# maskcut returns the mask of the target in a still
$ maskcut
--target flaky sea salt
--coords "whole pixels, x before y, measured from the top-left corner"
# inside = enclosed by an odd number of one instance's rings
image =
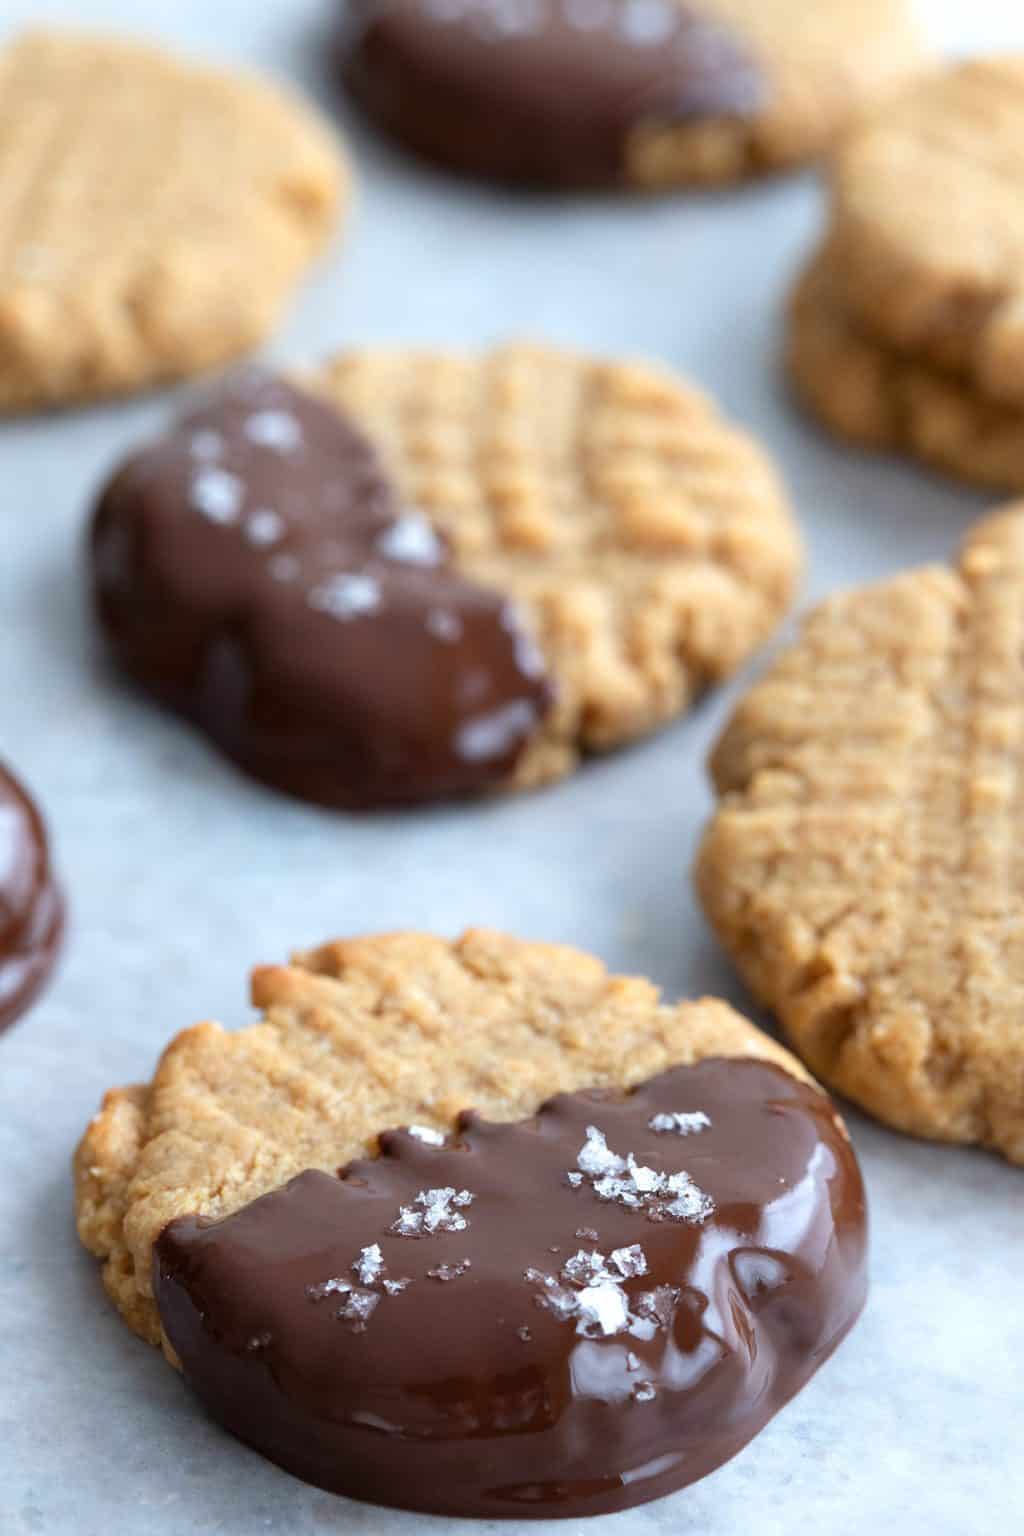
[[[427,1270],[428,1277],[444,1282],[452,1281],[459,1278],[471,1269],[471,1260],[467,1258],[458,1263],[444,1263]]]
[[[413,1283],[410,1277],[404,1277],[399,1279],[395,1279],[385,1278],[382,1282],[383,1289],[387,1295],[392,1297],[400,1294]]]
[[[192,478],[190,496],[191,506],[209,521],[222,526],[229,525],[237,521],[244,501],[245,487],[241,479],[228,471],[219,468],[207,467],[197,471]]]
[[[501,757],[519,743],[522,738],[533,730],[536,724],[536,714],[533,704],[525,699],[519,699],[488,714],[475,717],[463,723],[455,733],[454,746],[456,754],[466,762],[491,761]]]
[[[352,1289],[351,1282],[340,1277],[334,1277],[317,1284],[306,1286],[306,1295],[312,1301],[317,1302],[323,1300],[332,1295],[349,1293]]]
[[[645,1403],[654,1400],[657,1395],[656,1387],[649,1381],[644,1380],[635,1384],[632,1395],[635,1401],[641,1403]]]
[[[340,1318],[354,1323],[357,1331],[362,1331],[381,1300],[380,1294],[367,1290],[352,1290],[336,1314]]]
[[[357,573],[338,573],[312,589],[308,597],[309,606],[340,620],[348,620],[372,613],[380,606],[382,594],[379,584],[371,575]]]
[[[423,1143],[434,1146],[442,1146],[446,1139],[444,1133],[432,1127],[417,1125],[412,1125],[407,1128],[410,1136]]]
[[[616,1203],[644,1214],[652,1221],[683,1221],[700,1223],[708,1219],[715,1209],[713,1199],[700,1189],[684,1170],[669,1175],[638,1163],[631,1152],[624,1159],[609,1148],[605,1135],[594,1125],[586,1128],[586,1139],[577,1156],[577,1178],[570,1171],[568,1178],[575,1188],[580,1186],[581,1175],[589,1179],[592,1190],[599,1200]]]
[[[456,1191],[452,1186],[421,1191],[417,1194],[414,1206],[402,1206],[390,1230],[400,1236],[416,1237],[430,1235],[436,1232],[455,1232],[465,1230],[470,1223],[460,1212],[472,1203],[474,1196],[467,1190]]]
[[[351,1267],[358,1277],[362,1286],[369,1286],[376,1282],[382,1275],[384,1267],[383,1255],[379,1244],[374,1244],[363,1248]]]
[[[261,508],[251,513],[247,518],[245,524],[245,536],[250,543],[258,547],[266,547],[276,542],[284,532],[285,523],[278,513],[268,508]]]
[[[585,1337],[611,1336],[624,1331],[628,1324],[629,1308],[627,1297],[616,1282],[610,1278],[605,1278],[585,1287],[578,1295],[578,1318],[577,1331]]]
[[[640,1277],[648,1273],[648,1265],[646,1256],[640,1244],[635,1244],[628,1247],[620,1248],[613,1251],[609,1259],[609,1267],[617,1271],[623,1279]]]
[[[289,411],[276,409],[266,409],[254,413],[247,418],[244,427],[245,436],[255,445],[283,454],[293,453],[301,446],[303,438],[301,424]]]
[[[377,551],[388,560],[420,566],[435,566],[442,561],[444,551],[440,540],[428,521],[417,514],[409,514],[402,517],[379,535],[376,542]]]
[[[649,1119],[648,1126],[651,1131],[663,1134],[692,1135],[711,1127],[711,1121],[707,1114],[702,1111],[690,1112],[658,1113]]]

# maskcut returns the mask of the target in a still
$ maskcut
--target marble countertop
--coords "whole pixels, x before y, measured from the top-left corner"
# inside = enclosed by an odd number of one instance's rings
[[[178,1378],[118,1322],[73,1234],[68,1167],[73,1145],[107,1086],[147,1076],[168,1036],[204,1015],[245,1023],[248,967],[344,931],[420,926],[451,934],[472,922],[585,946],[617,969],[649,974],[672,997],[712,992],[751,1007],[697,912],[686,875],[710,801],[702,763],[735,688],[659,738],[536,797],[415,815],[356,820],[288,803],[239,780],[195,735],[122,691],[100,660],[84,609],[80,542],[90,494],[116,457],[167,417],[167,397],[0,426],[0,749],[45,804],[71,905],[70,937],[56,984],[0,1045],[0,1532],[52,1536],[197,1536],[337,1532],[349,1536],[429,1536],[441,1523],[348,1503],[293,1481],[208,1423]],[[270,355],[299,361],[355,340],[477,343],[521,333],[607,351],[658,355],[695,377],[769,444],[784,467],[811,549],[806,597],[949,553],[985,500],[905,467],[844,452],[805,425],[788,404],[777,367],[781,299],[820,220],[820,195],[811,177],[715,196],[649,202],[512,200],[413,169],[350,125],[361,180],[357,208],[344,238],[299,298]],[[987,1156],[907,1141],[852,1114],[850,1124],[870,1189],[874,1288],[864,1321],[810,1387],[734,1462],[688,1492],[623,1516],[523,1526],[564,1536],[787,1536],[795,1530],[839,1536],[980,1536],[1019,1528],[1024,1508],[1024,1175]],[[331,5],[307,0],[153,0],[139,4],[2,0],[0,28],[42,19],[122,25],[223,60],[251,60],[299,80],[330,104],[321,61]],[[955,50],[1024,40],[1024,16],[1003,0],[924,4],[938,41]]]

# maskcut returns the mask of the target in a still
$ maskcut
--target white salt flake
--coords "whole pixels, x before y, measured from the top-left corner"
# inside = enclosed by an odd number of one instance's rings
[[[247,517],[245,525],[245,534],[248,541],[258,547],[265,547],[273,544],[281,537],[285,528],[284,521],[278,513],[268,508],[262,508],[254,511]]]
[[[239,477],[223,469],[207,467],[196,472],[191,482],[190,499],[196,511],[213,523],[220,525],[229,525],[237,521],[245,498],[245,485]]]
[[[443,1282],[447,1282],[459,1278],[472,1268],[471,1259],[467,1258],[456,1264],[443,1263],[427,1271],[428,1276]]]
[[[659,1113],[654,1115],[648,1123],[648,1128],[655,1133],[685,1136],[698,1133],[711,1127],[711,1120],[704,1111],[688,1112]]]
[[[244,427],[245,436],[254,444],[282,454],[294,453],[302,444],[303,437],[301,423],[290,412],[278,409],[266,409],[254,413],[247,418]]]
[[[586,1337],[611,1336],[627,1330],[629,1311],[627,1298],[618,1284],[610,1278],[605,1278],[585,1287],[578,1295],[578,1307],[579,1319],[576,1331]]]
[[[652,1325],[654,1331],[667,1330],[671,1325],[681,1293],[677,1287],[663,1285],[657,1287],[652,1291],[642,1293],[634,1299],[633,1308],[636,1318]]]
[[[381,1299],[379,1294],[366,1290],[353,1290],[336,1314],[337,1318],[353,1322],[356,1331],[363,1331],[367,1322],[377,1307]]]
[[[639,1243],[634,1245],[614,1250],[610,1255],[609,1264],[624,1279],[639,1277],[645,1275],[648,1271],[647,1257]]]
[[[310,606],[340,620],[348,620],[371,613],[379,607],[381,600],[380,584],[370,575],[351,573],[338,573],[310,591],[308,601]]]
[[[577,1157],[577,1174],[569,1173],[570,1183],[579,1188],[583,1176],[587,1176],[596,1198],[643,1212],[649,1220],[661,1222],[674,1220],[701,1223],[710,1217],[715,1208],[713,1199],[698,1187],[686,1171],[668,1174],[638,1163],[632,1153],[624,1159],[609,1149],[605,1135],[597,1126],[587,1126],[586,1140]]]
[[[592,1176],[601,1176],[621,1172],[626,1166],[625,1160],[610,1151],[604,1133],[598,1128],[592,1125],[586,1128],[586,1140],[577,1157],[577,1168],[584,1174]]]
[[[383,1256],[379,1244],[373,1244],[362,1249],[358,1257],[351,1266],[363,1286],[370,1286],[380,1279],[384,1268]]]
[[[583,1183],[583,1174],[577,1171],[568,1171],[567,1178],[571,1186],[578,1189]]]
[[[409,1135],[423,1143],[434,1146],[443,1146],[446,1139],[444,1133],[431,1127],[418,1125],[412,1125],[407,1128]]]
[[[528,1326],[523,1325],[517,1329],[517,1335],[522,1342],[530,1342],[532,1339],[532,1333]]]
[[[581,1249],[562,1266],[561,1275],[564,1280],[583,1285],[590,1284],[601,1278],[606,1278],[608,1273],[604,1256],[599,1253],[586,1251]]]
[[[346,1294],[352,1290],[351,1282],[343,1278],[335,1277],[314,1285],[306,1286],[306,1296],[313,1301],[319,1301],[335,1294]]]
[[[376,542],[377,551],[386,558],[398,562],[422,566],[435,566],[443,560],[443,546],[435,531],[426,519],[416,514],[410,514],[402,517],[379,535]]]
[[[596,1243],[599,1239],[599,1234],[595,1228],[577,1228],[574,1236],[578,1239]]]
[[[393,1279],[385,1278],[382,1283],[385,1293],[389,1296],[395,1296],[400,1294],[412,1284],[412,1279],[408,1277],[404,1277],[399,1279]]]
[[[456,733],[454,743],[456,754],[467,762],[490,761],[501,757],[519,744],[523,737],[529,735],[536,725],[536,712],[532,703],[522,698],[485,715],[478,716],[463,723]]]
[[[634,1372],[641,1368],[641,1362],[638,1356],[632,1351],[628,1351],[626,1357],[627,1371]]]
[[[428,1235],[438,1232],[453,1232],[465,1230],[470,1223],[456,1207],[467,1208],[475,1198],[468,1190],[456,1191],[452,1186],[421,1191],[416,1196],[415,1206],[403,1206],[390,1230],[400,1236],[417,1236]]]
[[[657,1395],[656,1387],[649,1381],[645,1380],[634,1384],[632,1395],[634,1400],[639,1403],[645,1403],[654,1400]]]

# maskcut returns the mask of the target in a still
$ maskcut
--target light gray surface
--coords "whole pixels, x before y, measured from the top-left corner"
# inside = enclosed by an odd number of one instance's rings
[[[296,1483],[207,1423],[180,1381],[118,1322],[72,1232],[68,1158],[105,1087],[147,1075],[169,1035],[204,1015],[244,1023],[247,967],[335,933],[419,925],[450,934],[473,922],[581,944],[621,969],[648,973],[672,996],[710,991],[746,1002],[695,909],[685,874],[710,803],[701,763],[729,701],[722,696],[661,738],[533,799],[382,820],[348,819],[285,803],[242,782],[188,731],[126,696],[99,662],[83,609],[80,541],[89,494],[115,458],[166,417],[167,400],[150,400],[0,428],[0,748],[46,804],[72,905],[70,939],[57,985],[0,1045],[0,1532],[252,1536],[256,1531],[425,1536],[442,1524],[350,1504]],[[303,293],[273,352],[289,360],[359,339],[475,343],[522,332],[605,350],[658,354],[692,374],[771,444],[783,463],[811,546],[810,595],[948,552],[984,501],[900,467],[850,456],[817,436],[791,413],[775,374],[779,301],[819,217],[810,182],[652,204],[512,202],[417,172],[358,135],[359,212],[333,259]],[[833,1536],[963,1536],[1019,1529],[1024,1493],[1019,1434],[1024,1408],[1024,1174],[985,1156],[913,1144],[852,1117],[873,1208],[873,1296],[862,1325],[806,1392],[735,1462],[689,1492],[624,1516],[523,1528],[636,1536],[781,1536],[796,1529]],[[180,0],[83,4],[0,0],[0,25],[42,17],[121,23],[223,58],[251,59],[315,85],[327,6],[311,0]],[[939,37],[954,47],[1024,39],[1016,5],[931,5]]]

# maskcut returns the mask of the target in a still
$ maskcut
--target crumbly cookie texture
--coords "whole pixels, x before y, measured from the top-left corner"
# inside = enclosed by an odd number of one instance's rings
[[[983,396],[1024,409],[1024,209],[1019,196],[1024,156],[1024,55],[977,59],[926,77],[864,117],[842,142],[831,173],[835,254],[833,264],[845,303],[867,332],[935,367],[963,371],[971,388]]]
[[[44,31],[27,33],[0,52],[0,411],[26,410],[128,391],[218,365],[252,347],[271,330],[293,285],[327,237],[342,199],[348,177],[330,131],[309,109],[258,78],[223,74],[177,60],[148,46],[99,36]]]
[[[517,600],[545,655],[557,692],[557,704],[517,768],[514,787],[528,787],[569,773],[583,753],[609,750],[648,733],[684,710],[700,691],[731,674],[772,632],[789,606],[803,561],[800,540],[775,469],[751,439],[726,424],[706,397],[667,372],[645,364],[605,363],[540,346],[512,345],[475,357],[401,351],[348,352],[301,381],[349,412],[377,444],[403,491],[449,538],[463,574]]]
[[[380,1131],[411,1123],[449,1131],[460,1111],[472,1107],[499,1121],[528,1117],[554,1093],[601,1085],[635,1086],[669,1067],[715,1056],[763,1058],[803,1077],[793,1057],[724,1004],[711,1000],[665,1007],[650,982],[610,975],[596,959],[567,948],[522,942],[496,933],[472,930],[455,944],[413,933],[338,942],[253,974],[252,995],[262,1022],[231,1034],[208,1022],[182,1032],[166,1049],[151,1084],[110,1091],[86,1132],[74,1160],[78,1235],[103,1264],[106,1288],[131,1327],[154,1344],[162,1340],[150,1279],[152,1245],[168,1221],[185,1213],[224,1216],[307,1169],[333,1170],[374,1148]]]
[[[725,23],[751,51],[764,75],[766,91],[763,107],[748,119],[699,119],[684,125],[646,124],[635,131],[628,149],[628,179],[650,189],[683,184],[725,184],[810,159],[824,151],[852,116],[875,98],[893,91],[927,66],[928,54],[908,0],[819,0],[811,7],[798,0],[696,0],[691,8]]]
[[[1024,502],[974,528],[954,568],[927,568],[828,600],[808,617],[800,638],[741,703],[712,757],[712,773],[721,802],[703,842],[696,869],[697,888],[712,924],[756,995],[776,1011],[794,1047],[820,1078],[890,1124],[918,1136],[995,1148],[1024,1165],[1024,866],[1019,835],[1024,784]]]
[[[790,308],[787,347],[787,367],[798,397],[832,431],[854,443],[874,449],[906,451],[935,468],[976,483],[1004,490],[1024,490],[1024,412],[985,400],[955,375],[915,362],[868,335],[845,307],[830,245],[812,263],[797,285]]]

